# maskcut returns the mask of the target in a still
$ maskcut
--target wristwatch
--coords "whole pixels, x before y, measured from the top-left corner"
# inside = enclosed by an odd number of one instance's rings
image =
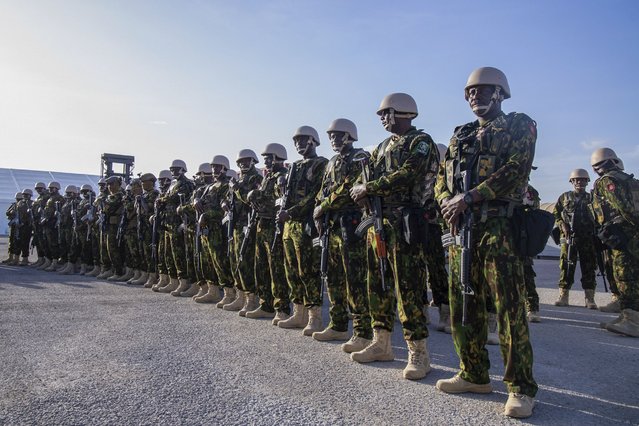
[[[474,202],[474,201],[472,194],[470,192],[470,191],[465,193],[463,199],[466,205],[467,204],[468,206],[472,206]]]

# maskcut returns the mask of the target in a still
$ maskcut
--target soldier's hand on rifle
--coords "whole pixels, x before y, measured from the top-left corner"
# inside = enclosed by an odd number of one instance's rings
[[[200,214],[203,212],[203,205],[200,199],[201,198],[195,198],[192,203],[192,205],[196,211]]]
[[[207,222],[205,217],[204,215],[200,215],[198,222],[200,227],[203,228],[207,226]]]
[[[230,209],[230,207],[227,201],[222,201],[220,204],[221,208],[226,212],[228,212]]]
[[[233,190],[235,187],[238,181],[233,178],[232,177],[229,181],[229,189]]]
[[[441,208],[443,218],[444,218],[450,228],[451,234],[453,235],[457,235],[459,216],[469,207],[464,201],[464,194],[458,194],[451,198],[443,200]]]
[[[364,200],[367,196],[368,195],[367,191],[366,186],[365,184],[357,184],[359,185],[354,185],[350,190],[349,192],[351,197],[356,203],[360,204],[360,201]]]
[[[288,211],[283,209],[279,211],[277,215],[277,220],[282,223],[288,221],[290,218]]]
[[[313,213],[313,218],[316,222],[317,221],[322,217],[324,213],[323,209],[321,205],[319,205],[315,207]]]
[[[564,236],[567,238],[570,236],[570,228],[568,224],[566,223],[562,223],[561,225],[561,229]]]

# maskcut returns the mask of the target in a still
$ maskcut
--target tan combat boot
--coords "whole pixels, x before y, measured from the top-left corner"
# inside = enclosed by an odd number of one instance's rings
[[[166,286],[158,288],[158,292],[163,293],[170,293],[175,290],[180,286],[180,281],[176,278],[171,277],[169,282]]]
[[[618,317],[608,322],[600,322],[600,328],[605,329],[607,329],[608,326],[621,322],[624,317],[623,313],[619,313]]]
[[[508,400],[505,406],[504,415],[515,418],[526,418],[531,416],[533,411],[534,403],[534,399],[526,395],[510,392]]]
[[[202,280],[197,282],[197,286],[198,284],[198,292],[192,296],[193,301],[194,300],[207,294],[208,290],[208,284],[206,281]]]
[[[114,274],[106,279],[106,280],[110,282],[114,282],[127,281],[123,279],[128,275],[128,267],[125,267],[124,271],[120,274],[116,273],[115,269]]]
[[[560,289],[560,294],[558,300],[554,302],[555,307],[556,306],[569,306],[569,290],[567,289]]]
[[[484,384],[477,384],[469,382],[463,379],[458,375],[456,375],[449,379],[441,379],[436,382],[436,388],[447,393],[466,393],[466,392],[483,394],[490,393],[494,390],[490,383]]]
[[[45,271],[50,272],[52,272],[56,270],[58,265],[58,263],[57,259],[53,259],[50,265],[50,266],[45,269]]]
[[[10,264],[13,260],[13,254],[10,253],[8,258],[5,259],[0,263],[5,264]]]
[[[135,269],[133,272],[133,276],[125,282],[128,284],[131,285],[140,278],[141,273],[139,269]]]
[[[141,270],[139,278],[136,280],[134,280],[130,283],[133,285],[144,285],[147,281],[149,277],[149,273]]]
[[[95,277],[101,273],[100,266],[96,264],[95,264],[90,271],[89,271],[84,275],[88,276]]]
[[[148,274],[148,278],[147,280],[143,285],[144,288],[151,288],[158,282],[159,278],[159,277],[158,273],[154,272]]]
[[[308,323],[308,311],[306,307],[302,304],[293,304],[293,314],[289,318],[284,320],[280,320],[277,324],[278,327],[290,329],[291,328],[304,328]]]
[[[430,362],[430,358],[426,343],[426,339],[420,340],[407,340],[408,352],[408,361],[407,365],[403,371],[403,378],[411,380],[418,380],[424,378],[431,369]]]
[[[598,307],[601,312],[612,313],[620,313],[621,311],[620,306],[619,299],[617,295],[613,293],[611,298],[611,302],[606,305]]]
[[[51,263],[52,263],[51,259],[45,257],[45,261],[36,269],[41,270],[46,270],[49,266],[50,268]]]
[[[222,299],[216,304],[216,307],[221,309],[226,305],[232,303],[236,298],[236,291],[234,287],[223,287],[223,291],[224,295]]]
[[[450,309],[449,305],[445,304],[441,304],[439,308],[439,321],[436,328],[438,332],[439,331],[444,332],[451,335],[452,331],[450,321]]]
[[[353,335],[347,342],[341,345],[341,348],[344,352],[349,353],[357,352],[361,351],[371,344],[372,340],[363,338],[359,336]]]
[[[241,310],[238,312],[239,316],[245,317],[247,313],[253,311],[259,307],[259,302],[256,295],[253,293],[246,293],[245,303],[244,304]]]
[[[303,330],[303,336],[312,336],[316,332],[322,332],[322,315],[321,306],[314,306],[308,309],[309,317],[308,322],[306,326]],[[345,340],[348,336],[347,334]]]
[[[252,319],[267,318],[274,318],[275,316],[275,312],[270,312],[263,310],[261,305],[258,305],[257,308],[251,311],[247,312],[246,313],[245,317],[248,318]]]
[[[224,305],[222,309],[228,311],[240,311],[244,305],[246,301],[247,294],[243,291],[242,291],[238,289],[236,291],[236,298],[230,303]]]
[[[85,275],[87,272],[87,265],[84,263],[82,263],[80,267],[79,274],[80,275]]]
[[[200,287],[197,283],[191,283],[188,288],[184,291],[180,293],[181,298],[182,297],[192,297],[199,293]]]
[[[497,315],[493,313],[488,313],[488,325],[487,344],[492,345],[499,345],[499,337],[497,329]]]
[[[527,319],[529,323],[537,323],[541,322],[541,319],[538,311],[533,311],[531,310],[527,312]]]
[[[120,277],[120,281],[128,282],[134,275],[134,271],[132,268],[128,267],[126,267],[124,275]]]
[[[66,275],[71,274],[73,269],[73,265],[71,262],[67,262],[61,270],[57,271],[60,274]]]
[[[595,291],[596,290],[593,289],[589,290],[585,290],[585,307],[589,309],[596,309],[598,308],[595,302]]]
[[[614,322],[606,326],[606,330],[632,337],[639,337],[639,312],[631,309],[624,309],[621,314],[621,321],[614,323]]]
[[[19,262],[19,266],[28,266],[29,264],[28,257],[22,257],[22,259],[20,263]]]
[[[97,279],[104,279],[105,277],[112,276],[113,274],[112,270],[109,268],[108,270],[107,268],[103,266],[101,269],[101,273],[96,276]]]
[[[362,350],[351,354],[351,360],[361,363],[364,363],[376,361],[394,361],[394,354],[391,345],[391,332],[387,330],[374,328],[373,330],[374,336],[371,344]]]
[[[178,280],[179,284],[177,288],[170,292],[171,296],[178,297],[180,297],[182,292],[186,291],[190,288],[190,284],[187,279],[180,279]]]
[[[159,292],[159,289],[166,286],[170,283],[170,278],[168,274],[159,274],[159,279],[152,287],[152,291],[157,292]]]
[[[220,293],[220,287],[212,283],[207,282],[203,287],[206,292],[201,296],[194,299],[195,303],[216,303],[220,302],[221,304],[222,297]]]
[[[29,265],[30,267],[37,268],[43,264],[45,260],[44,261],[44,257],[38,257],[36,261],[36,262],[33,263]]]
[[[272,320],[271,324],[277,327],[280,321],[284,321],[290,318],[290,315],[283,311],[276,311],[275,315]]]
[[[320,341],[345,341],[349,339],[349,331],[337,331],[330,327],[326,327],[323,331],[314,332],[312,335],[313,339]]]

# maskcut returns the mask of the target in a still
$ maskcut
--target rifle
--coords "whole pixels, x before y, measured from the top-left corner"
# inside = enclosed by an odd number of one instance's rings
[[[606,278],[605,257],[607,253],[607,249],[601,242],[595,234],[594,238],[597,268],[599,271],[599,275],[602,277],[604,286],[605,292],[608,292],[608,288]]]
[[[234,191],[230,188],[229,208],[222,220],[222,224],[226,224],[227,236],[227,254],[230,258],[232,251],[233,233],[234,221],[235,199],[235,195]]]
[[[194,259],[194,263],[196,270],[202,273],[201,258],[201,240],[202,232],[201,228],[200,221],[201,214],[196,210],[196,223],[195,238],[195,242],[194,246],[195,248]]]
[[[242,263],[244,255],[248,247],[248,242],[250,239],[250,235],[254,227],[257,222],[257,211],[253,208],[249,214],[247,226],[244,227],[244,234],[242,242],[240,247],[237,266],[235,271],[239,271],[241,263]]]
[[[86,237],[86,241],[90,241],[91,234],[92,230],[92,219],[93,221],[95,207],[93,205],[93,194],[89,192],[89,197],[88,201],[89,205],[88,211],[82,219],[82,221],[86,219],[87,227]]]
[[[372,225],[374,229],[375,252],[378,259],[382,290],[384,291],[388,290],[385,279],[385,275],[388,267],[387,262],[388,260],[385,233],[383,227],[383,217],[381,199],[379,196],[368,196],[367,203],[368,216],[357,227],[355,232],[357,236],[361,238]],[[362,175],[363,183],[366,184],[370,178],[370,169],[368,157],[356,160],[360,162],[362,167]]]
[[[74,240],[77,239],[77,213],[76,204],[75,200],[71,200],[71,207],[72,227],[72,237]]]
[[[136,199],[135,207],[136,213],[136,222],[137,238],[138,244],[137,242],[138,249],[143,256],[144,251],[143,249],[144,245],[144,238],[143,227],[144,223],[142,220],[141,210],[142,196],[137,194]]]
[[[29,216],[33,229],[33,236],[31,242],[31,249],[32,249],[38,245],[37,225],[36,224],[35,218],[33,212],[33,201],[28,201],[27,203]]]
[[[320,235],[317,240],[319,245],[321,249],[320,266],[320,276],[321,280],[322,290],[321,294],[323,294],[324,289],[328,288],[329,247],[330,227],[329,216],[328,212],[323,215],[322,230]]]
[[[116,234],[116,242],[119,248],[122,244],[122,239],[126,230],[127,222],[127,213],[126,208],[123,204],[122,209],[122,211]]]
[[[183,211],[181,215],[182,224],[184,235],[184,239],[185,253],[186,257],[187,277],[189,274],[189,264],[188,257],[189,259],[188,240],[188,218],[187,214]],[[180,201],[180,206],[184,206],[185,194],[179,192],[178,194]]]
[[[154,271],[157,267],[158,255],[158,231],[160,228],[160,221],[161,223],[160,214],[160,205],[156,199],[154,207],[153,224],[152,228],[151,243],[151,256],[153,261],[154,267]]]
[[[286,209],[291,189],[291,185],[293,181],[293,177],[295,170],[294,164],[290,164],[286,181],[285,186],[283,189],[283,195],[275,203],[279,208],[277,215],[276,214],[275,231],[274,236],[271,248],[271,252],[274,252],[278,239],[282,235],[283,231],[283,223],[277,219],[282,211]]]
[[[56,200],[55,205],[55,214],[56,222],[55,227],[57,230],[57,238],[58,244],[61,244],[62,239],[61,230],[61,221],[60,202]]]
[[[570,229],[569,230],[569,235],[567,235],[566,243],[567,245],[567,262],[570,269],[576,265],[576,258],[573,262],[572,257],[572,253],[574,248],[575,236],[574,225],[576,213],[577,205],[575,205],[575,210],[572,215],[569,225]]]

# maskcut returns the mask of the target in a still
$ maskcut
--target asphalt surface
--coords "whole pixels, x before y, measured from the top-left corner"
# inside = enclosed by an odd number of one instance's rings
[[[0,271],[0,425],[155,424],[260,424],[390,425],[439,424],[490,425],[520,423],[502,414],[507,395],[502,379],[503,367],[498,346],[489,346],[494,393],[487,395],[446,395],[433,387],[438,379],[451,377],[459,366],[450,335],[435,331],[433,324],[428,342],[433,370],[423,380],[412,382],[400,377],[408,356],[398,323],[393,336],[395,362],[357,365],[334,343],[321,343],[302,335],[300,330],[285,330],[272,326],[269,320],[250,320],[220,309],[133,286],[109,283],[81,276],[67,276],[2,265]],[[639,340],[616,335],[599,328],[598,324],[616,316],[582,308],[583,295],[578,282],[571,293],[571,307],[559,308],[552,305],[557,296],[556,282],[558,271],[557,261],[537,260],[536,267],[541,306],[542,323],[530,325],[535,359],[534,374],[540,387],[533,416],[521,423],[569,425],[639,424]],[[609,302],[610,295],[600,292],[595,298],[600,305]],[[434,323],[437,319],[437,310],[430,309]],[[324,306],[324,324],[329,320]]]

